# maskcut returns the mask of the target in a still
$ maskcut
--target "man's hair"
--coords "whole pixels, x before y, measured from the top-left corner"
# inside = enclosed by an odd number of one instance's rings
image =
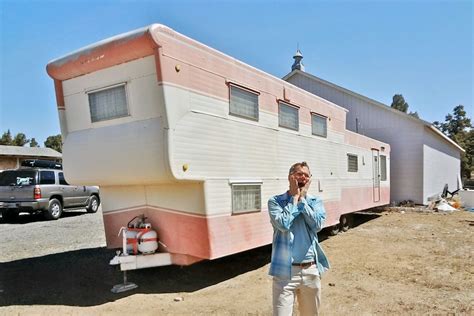
[[[289,170],[289,175],[290,175],[295,172],[296,168],[299,167],[307,167],[309,171],[310,169],[308,165],[304,160],[303,162],[299,162],[292,165]]]

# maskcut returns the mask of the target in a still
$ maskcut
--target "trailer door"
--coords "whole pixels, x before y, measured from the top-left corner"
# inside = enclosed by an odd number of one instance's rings
[[[372,149],[372,154],[373,160],[372,158],[373,179],[373,201],[375,202],[379,202],[380,200],[380,176],[381,178],[380,171],[380,166],[379,151],[375,149]]]

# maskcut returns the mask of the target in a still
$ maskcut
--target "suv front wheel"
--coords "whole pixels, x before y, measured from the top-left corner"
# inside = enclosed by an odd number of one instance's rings
[[[45,213],[46,220],[47,219],[51,220],[55,220],[59,219],[62,213],[63,208],[61,202],[58,200],[54,198],[49,201],[49,203],[48,208]]]

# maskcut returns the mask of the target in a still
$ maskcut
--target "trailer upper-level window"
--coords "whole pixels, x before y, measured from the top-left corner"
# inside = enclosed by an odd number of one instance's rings
[[[279,126],[287,128],[294,130],[299,130],[299,123],[298,108],[285,103],[280,101],[279,104]]]
[[[230,107],[229,114],[233,115],[254,120],[258,121],[259,116],[258,99],[258,93],[253,92],[249,90],[230,85]]]
[[[358,156],[353,154],[347,154],[348,162],[348,172],[357,172],[358,170]]]
[[[327,137],[327,117],[315,113],[311,113],[312,117],[312,134],[317,136],[326,137]]]
[[[121,84],[121,85],[94,91],[88,92],[90,112],[92,122],[97,122],[127,116],[129,115],[125,86],[125,84]]]
[[[387,173],[386,160],[386,156],[384,155],[380,155],[380,167],[381,181],[386,181],[387,179]]]
[[[251,212],[257,212],[261,211],[261,184],[232,184],[232,213],[235,214]]]

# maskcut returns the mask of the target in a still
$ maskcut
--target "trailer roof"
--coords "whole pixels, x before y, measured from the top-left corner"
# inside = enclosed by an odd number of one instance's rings
[[[225,54],[215,49],[177,32],[167,26],[160,24],[153,24],[148,26],[112,37],[103,40],[82,48],[49,62],[46,68],[49,75],[54,79],[60,81],[70,79],[102,69],[155,54],[159,47],[159,38],[160,34],[165,34],[172,37],[179,37],[183,40],[195,46],[205,50],[213,54],[217,57],[225,58],[235,63],[271,78],[302,93],[318,99],[327,104],[348,113],[347,109],[315,95],[288,82],[245,63],[231,56]]]

